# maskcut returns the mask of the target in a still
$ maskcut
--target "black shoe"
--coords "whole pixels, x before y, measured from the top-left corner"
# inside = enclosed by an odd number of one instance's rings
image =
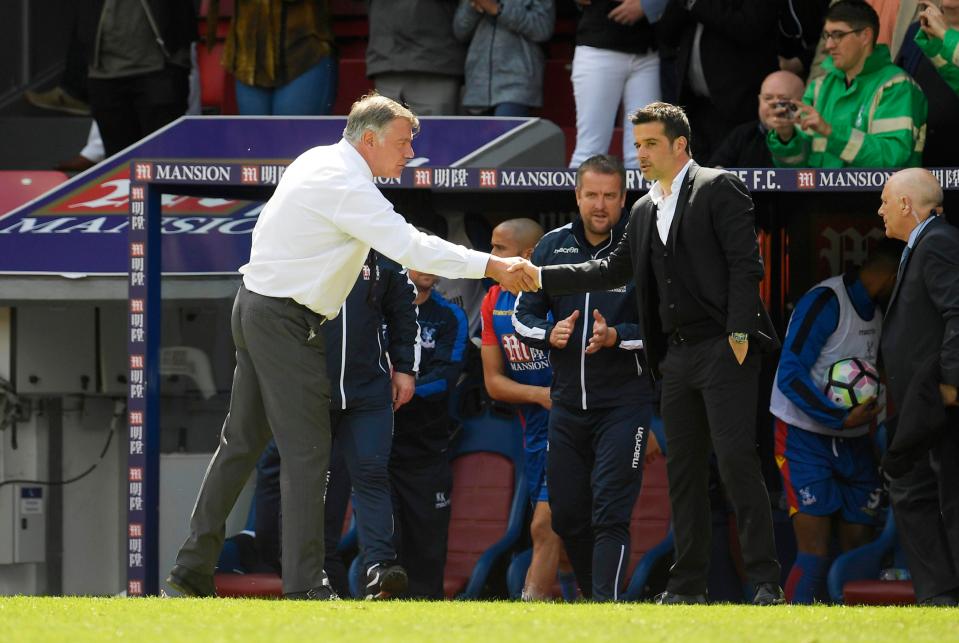
[[[213,576],[199,573],[179,565],[175,565],[167,577],[166,582],[168,585],[185,596],[201,598],[212,597],[216,597],[216,590]]]
[[[699,604],[707,604],[707,599],[705,594],[680,594],[668,591],[664,591],[654,598],[654,602],[661,605],[680,604],[686,605]]]
[[[365,599],[370,600],[395,598],[406,593],[408,588],[408,575],[403,567],[393,562],[384,562],[371,565],[366,571]]]
[[[315,600],[330,601],[339,600],[338,596],[329,584],[328,580],[325,578],[322,585],[305,591],[285,593],[282,597],[287,600]]]
[[[951,592],[947,592],[919,601],[917,604],[924,607],[954,607],[959,605],[958,597],[959,599],[959,593]]]
[[[759,583],[757,587],[752,603],[760,606],[785,604],[785,597],[782,589],[777,583]]]

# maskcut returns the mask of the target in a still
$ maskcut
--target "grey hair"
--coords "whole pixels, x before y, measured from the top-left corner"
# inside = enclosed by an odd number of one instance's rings
[[[381,142],[387,128],[394,119],[402,118],[410,122],[414,135],[419,131],[419,120],[413,112],[396,101],[373,92],[362,97],[352,105],[343,134],[344,139],[354,145],[358,143],[366,130],[371,130]]]

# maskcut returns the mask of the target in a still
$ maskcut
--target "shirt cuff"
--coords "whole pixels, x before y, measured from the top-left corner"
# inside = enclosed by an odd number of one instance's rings
[[[542,269],[541,265],[536,267],[537,273],[537,278],[539,286],[539,289],[542,290],[543,288],[542,273]]]
[[[466,258],[467,262],[466,274],[463,275],[464,278],[477,279],[483,279],[486,275],[487,265],[491,257],[490,254],[468,249]]]

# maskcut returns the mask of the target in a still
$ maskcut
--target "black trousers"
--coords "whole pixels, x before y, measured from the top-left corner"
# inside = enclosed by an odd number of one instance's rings
[[[272,435],[283,463],[280,470],[283,589],[285,593],[307,591],[324,583],[324,498],[331,445],[329,404],[330,384],[327,373],[324,336],[320,328],[323,318],[291,300],[265,297],[240,287],[234,304],[231,324],[237,359],[228,414],[222,427],[220,442],[204,477],[190,521],[190,533],[177,555],[176,563],[202,574],[212,574],[223,544],[226,518]]]
[[[189,88],[189,69],[168,65],[164,69],[153,73],[113,79],[89,78],[87,85],[92,114],[98,125],[103,141],[106,155],[110,157],[186,113]]]
[[[906,556],[918,602],[946,593],[959,591],[959,425],[947,426],[941,443],[931,450],[929,457],[920,459],[909,472],[890,485],[890,499],[896,522],[900,544]]]
[[[408,460],[390,460],[393,511],[395,523],[394,540],[398,561],[407,571],[409,581],[408,598],[444,599],[444,575],[446,562],[451,508],[452,475],[448,455],[444,453],[430,459]]]
[[[752,583],[779,583],[780,570],[775,547],[770,502],[763,478],[756,443],[756,407],[760,358],[757,348],[751,344],[743,365],[737,362],[726,335],[699,342],[672,344],[661,367],[663,376],[661,405],[666,441],[667,472],[675,541],[675,560],[667,587],[668,591],[684,594],[702,594],[706,592],[711,543],[711,512],[708,492],[711,448],[715,453],[719,472],[735,512],[747,580]]]
[[[554,403],[550,413],[547,461],[547,482],[553,529],[562,539],[582,592],[594,601],[617,601],[625,579],[630,557],[630,519],[641,486],[644,456],[653,412],[652,403],[635,403],[617,407],[585,410]]]

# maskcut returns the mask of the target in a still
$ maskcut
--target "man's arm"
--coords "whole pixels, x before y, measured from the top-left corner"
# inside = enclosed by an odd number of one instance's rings
[[[389,342],[388,348],[392,365],[395,371],[412,375],[415,370],[415,346],[418,336],[416,308],[413,302],[415,295],[415,287],[409,279],[405,270],[384,269],[387,282],[382,303],[382,310]]]
[[[331,221],[345,233],[371,246],[381,254],[408,268],[448,278],[480,278],[487,276],[497,280],[509,291],[532,290],[540,285],[524,271],[507,272],[511,264],[523,261],[517,258],[503,259],[469,249],[421,232],[411,225],[395,211],[391,203],[369,181],[354,181],[346,188]]]
[[[828,339],[837,328],[839,317],[839,303],[832,288],[815,288],[804,295],[797,303],[791,319],[780,359],[776,385],[787,398],[813,420],[829,428],[841,429],[848,412],[834,404],[824,393],[821,386],[812,380],[811,371]]]
[[[801,130],[794,122],[779,129],[771,129],[767,132],[766,140],[774,165],[778,167],[806,167],[811,148],[811,135]],[[823,82],[823,78],[818,78],[807,85],[801,103],[795,103],[799,109],[813,105],[816,93]]]
[[[756,328],[758,286],[763,276],[763,267],[758,248],[752,199],[742,182],[733,174],[723,173],[716,176],[708,187],[704,186],[702,196],[708,200],[713,229],[727,262],[729,283],[728,287],[726,331],[731,332],[748,332]]]
[[[633,276],[633,263],[629,241],[630,235],[636,228],[637,213],[635,208],[626,232],[615,249],[605,258],[576,264],[544,265],[547,257],[542,258],[543,263],[539,263],[535,254],[532,260],[533,265],[541,266],[542,288],[551,295],[572,294],[597,290],[609,290],[626,284]]]
[[[951,228],[947,234],[930,235],[923,245],[928,248],[922,258],[922,276],[931,300],[936,309],[942,317],[944,324],[943,342],[941,350],[940,365],[944,385],[959,386],[959,235]]]
[[[440,328],[435,339],[436,345],[429,363],[421,366],[422,376],[416,381],[416,395],[424,398],[448,392],[451,385],[455,383],[462,369],[468,337],[468,322],[464,312],[457,306],[447,303],[442,305],[450,317],[449,321]]]
[[[503,26],[529,40],[536,43],[547,42],[553,33],[555,22],[555,3],[551,0],[537,0],[532,2],[512,2],[501,4],[498,16],[498,24]]]
[[[549,410],[551,406],[549,387],[534,386],[520,383],[510,378],[507,374],[501,348],[495,345],[482,345],[481,352],[485,386],[488,393],[492,399],[513,404],[538,404]]]

